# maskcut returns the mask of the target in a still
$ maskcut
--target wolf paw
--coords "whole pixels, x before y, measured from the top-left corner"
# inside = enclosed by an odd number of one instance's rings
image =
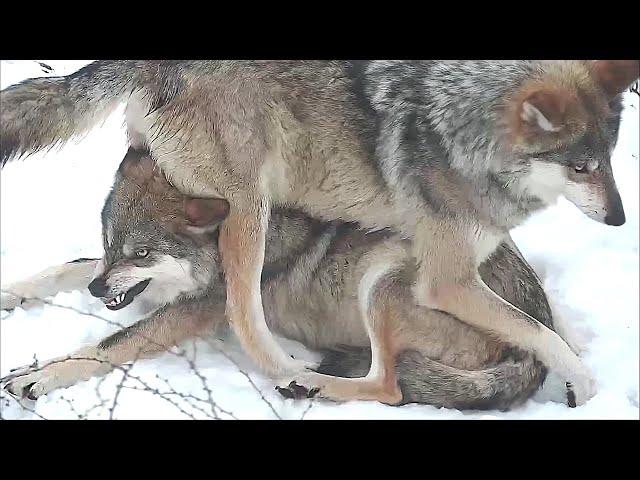
[[[573,375],[565,381],[567,402],[568,406],[572,408],[583,405],[596,394],[596,385],[595,381],[588,371],[584,368],[585,370],[576,375]]]
[[[33,364],[12,370],[8,375],[0,379],[0,384],[3,389],[15,397],[36,400],[40,397],[54,390],[71,386],[92,376],[99,369],[99,362],[90,360],[68,359],[52,360],[44,365]]]
[[[302,385],[298,385],[296,381],[292,381],[285,387],[276,386],[275,389],[284,397],[288,399],[306,399],[315,397],[319,393],[320,389],[318,387],[310,388],[310,389]]]
[[[42,300],[21,295],[17,293],[10,293],[5,291],[0,293],[0,310],[8,312],[12,311],[17,307],[27,310],[43,304]]]
[[[308,372],[282,382],[275,388],[283,397],[291,399],[319,398],[336,402],[345,402],[357,400],[368,401],[378,401],[385,404],[396,405],[402,401],[402,393],[397,385],[385,384],[377,380],[365,377],[357,378],[346,378],[329,376],[315,372]]]
[[[22,305],[25,300],[25,298],[6,292],[2,292],[0,295],[0,309],[4,311],[10,311],[14,309],[18,306]]]
[[[13,369],[10,374],[0,379],[0,384],[5,391],[18,398],[27,398],[32,400],[36,400],[40,396],[45,393],[42,387],[47,383],[46,381],[49,376],[45,371],[45,368],[41,368],[35,363],[31,365]]]
[[[280,379],[275,389],[284,397],[290,399],[303,399],[316,397],[322,388],[322,381],[323,376],[307,366],[303,371],[295,373],[294,375]]]

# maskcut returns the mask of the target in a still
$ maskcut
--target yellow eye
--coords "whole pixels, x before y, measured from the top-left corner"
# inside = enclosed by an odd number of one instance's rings
[[[143,258],[147,256],[149,252],[147,249],[137,249],[135,252],[135,256],[141,258]]]

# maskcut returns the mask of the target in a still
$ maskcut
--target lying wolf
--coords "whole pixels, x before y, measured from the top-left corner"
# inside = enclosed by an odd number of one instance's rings
[[[312,392],[294,382],[277,387],[285,397],[316,395],[337,400],[375,400],[390,404],[414,402],[461,409],[510,408],[531,396],[544,381],[547,369],[530,354],[511,347],[445,313],[418,306],[410,290],[415,278],[415,266],[409,243],[390,231],[367,233],[350,224],[323,223],[291,210],[273,210],[268,231],[265,268],[262,279],[262,292],[269,329],[326,354],[319,368],[323,382]],[[187,338],[210,331],[225,324],[225,286],[217,243],[218,225],[230,212],[226,200],[185,197],[169,184],[148,155],[130,149],[119,168],[114,185],[102,212],[104,250],[103,259],[81,259],[50,269],[26,281],[3,287],[2,308],[8,310],[27,298],[43,298],[64,290],[89,288],[91,294],[102,299],[108,309],[119,310],[141,300],[160,306],[153,314],[96,344],[42,365],[17,369],[1,381],[10,393],[36,399],[46,393],[111,371],[115,365],[157,354]],[[553,329],[550,308],[536,275],[512,243],[504,243],[481,267],[482,278],[498,294]],[[372,335],[395,368],[384,372],[369,371]],[[367,329],[370,323],[383,325],[382,329]]]

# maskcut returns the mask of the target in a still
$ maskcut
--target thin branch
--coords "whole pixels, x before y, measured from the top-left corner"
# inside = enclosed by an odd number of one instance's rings
[[[232,412],[224,409],[214,400],[212,392],[205,377],[201,374],[194,361],[197,354],[197,349],[194,341],[194,359],[189,358],[185,351],[179,348],[177,352],[139,332],[138,334],[149,344],[158,347],[172,355],[182,358],[188,364],[190,369],[199,380],[207,394],[207,398],[202,398],[176,391],[167,381],[158,376],[156,377],[163,380],[171,390],[170,392],[162,392],[150,386],[139,377],[131,374],[131,370],[141,354],[142,349],[138,350],[138,355],[126,366],[91,357],[86,358],[70,355],[49,361],[40,366],[34,354],[34,362],[31,366],[34,370],[44,368],[49,365],[70,360],[87,360],[107,364],[113,370],[119,370],[124,374],[116,387],[116,391],[109,408],[109,418],[113,419],[120,394],[123,388],[127,388],[146,391],[159,396],[173,405],[183,413],[191,418],[196,419],[193,415],[187,412],[167,395],[178,396],[189,405],[202,413],[209,418],[219,419],[218,411],[227,415],[231,418],[238,419]],[[90,312],[83,311],[72,307],[58,304],[44,298],[30,298],[22,297],[23,300],[36,300],[50,306],[67,310],[85,316],[96,318],[110,325],[121,329],[126,327],[120,323]],[[105,407],[108,402],[100,393],[100,387],[107,377],[103,375],[96,386],[96,392],[99,402],[91,407],[83,414],[78,412],[68,399],[63,398],[69,405],[72,412],[79,418],[87,418],[90,413],[99,408]],[[241,371],[250,382],[277,417],[281,418],[246,372]],[[194,400],[208,404],[212,414],[206,412],[190,400]],[[26,410],[41,417],[35,410],[29,408],[12,396],[10,398]],[[127,379],[136,380],[144,388],[126,386]],[[3,289],[1,291],[18,297],[22,296]],[[14,377],[10,374],[3,378],[4,382]]]
[[[311,409],[314,406],[315,398],[311,398],[307,407],[302,414],[300,418],[300,420],[304,420],[304,419],[307,414]]]
[[[35,409],[30,408],[22,403],[22,400],[9,395],[7,395],[0,391],[0,399],[9,399],[14,402],[18,404],[22,409],[35,415],[41,419],[43,420],[47,420],[47,418],[46,418],[34,410]]]
[[[271,403],[264,395],[263,391],[255,384],[253,380],[247,372],[245,372],[231,356],[221,348],[218,347],[209,342],[210,345],[217,350],[223,355],[231,362],[235,365],[239,372],[245,376],[248,380],[250,384],[256,391],[260,396],[262,400],[266,403],[274,414],[278,419],[282,420],[282,417],[278,413],[274,406]]]

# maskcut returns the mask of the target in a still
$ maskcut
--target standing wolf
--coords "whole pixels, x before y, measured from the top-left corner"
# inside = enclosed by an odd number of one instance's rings
[[[510,229],[563,193],[594,219],[619,226],[625,217],[610,170],[610,153],[616,140],[621,106],[619,95],[638,75],[638,61],[484,61],[462,62],[411,61],[335,62],[308,61],[99,61],[67,77],[29,80],[2,92],[0,155],[3,161],[65,141],[94,125],[122,101],[127,101],[127,125],[131,146],[148,149],[171,182],[187,194],[228,199],[231,210],[220,231],[220,248],[227,281],[227,313],[247,353],[268,373],[297,376],[305,365],[288,357],[268,333],[259,288],[270,207],[289,204],[319,219],[353,221],[371,229],[392,227],[411,240],[418,267],[415,295],[422,305],[451,313],[463,321],[531,352],[570,383],[580,405],[595,393],[590,374],[568,345],[555,333],[493,293],[478,276],[478,265],[495,250]],[[366,327],[372,342],[372,376],[390,370],[381,353],[384,347],[373,342],[385,329],[385,319],[378,318]],[[382,265],[370,288],[392,267]]]
[[[321,377],[326,381],[316,393],[296,385],[279,388],[284,396],[316,394],[338,400],[376,400],[392,404],[414,402],[457,408],[511,408],[529,397],[544,381],[546,370],[531,354],[514,349],[441,312],[418,306],[409,290],[416,270],[406,241],[389,231],[366,233],[353,225],[318,222],[296,211],[278,209],[272,212],[268,231],[262,291],[268,328],[315,349],[328,350],[319,371],[351,378]],[[229,214],[226,200],[187,198],[169,185],[147,155],[130,150],[122,163],[102,213],[103,235],[113,234],[113,243],[105,242],[102,260],[81,259],[47,270],[26,281],[3,287],[2,309],[13,308],[22,298],[45,298],[62,290],[87,289],[112,311],[143,302],[160,308],[155,313],[92,346],[82,348],[71,355],[14,371],[1,382],[10,393],[36,398],[48,392],[107,372],[118,365],[142,356],[152,356],[190,336],[210,332],[224,324],[225,291],[217,243],[217,226]],[[544,292],[535,274],[514,248],[506,243],[482,265],[482,276],[494,291],[551,327],[551,316]],[[370,363],[369,339],[362,318],[370,315],[387,317],[384,355],[389,357],[395,368],[385,375],[385,383],[375,383],[365,377]],[[382,260],[397,265],[371,291],[366,285]],[[97,266],[101,273],[91,281]]]

